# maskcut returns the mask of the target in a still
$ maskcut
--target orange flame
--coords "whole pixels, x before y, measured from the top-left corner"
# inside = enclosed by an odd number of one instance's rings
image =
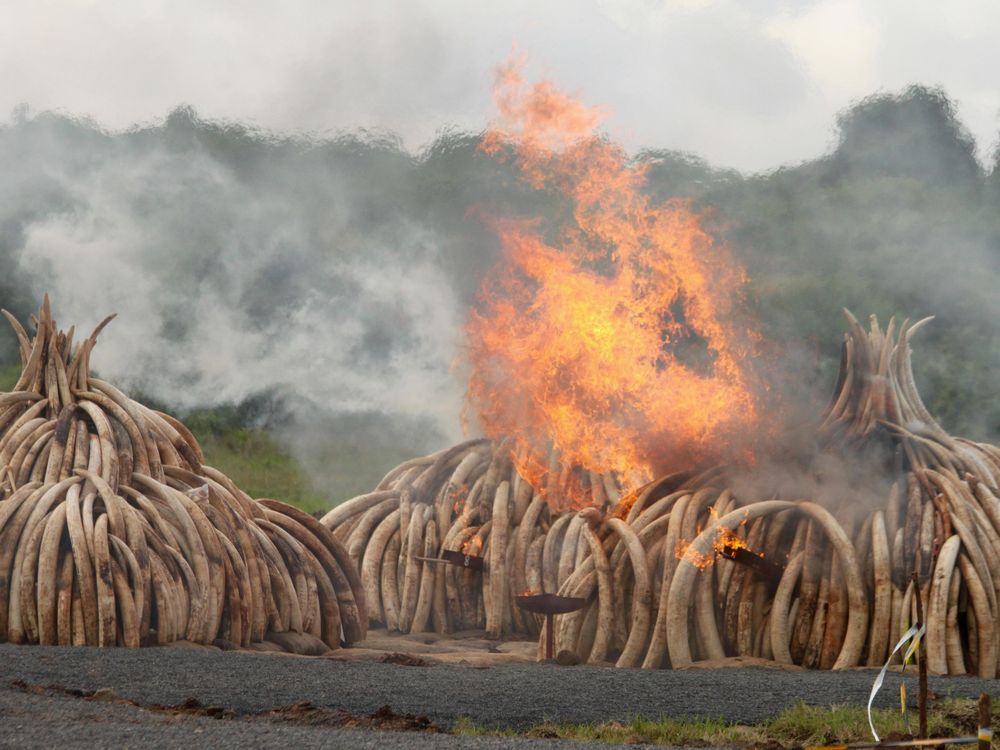
[[[675,556],[679,559],[685,559],[700,569],[705,569],[716,561],[720,556],[732,558],[736,550],[741,549],[746,550],[759,557],[764,558],[764,553],[753,550],[744,539],[728,529],[720,528],[716,538],[709,553],[702,555],[696,552],[687,540],[680,541],[675,550]]]
[[[459,551],[464,555],[471,556],[478,556],[482,552],[483,546],[483,542],[481,538],[477,536],[472,536],[462,544]]]
[[[754,558],[740,557],[738,551],[743,550],[761,560],[766,556],[764,552],[755,550],[748,544],[746,540],[735,532],[720,526],[716,531],[716,537],[709,552],[705,554],[699,554],[688,540],[680,540],[675,549],[675,558],[686,560],[701,570],[710,566],[720,557],[747,562]],[[718,513],[714,507],[709,507],[709,523],[718,520]],[[739,528],[746,526],[748,519],[744,518],[740,521]],[[696,533],[701,532],[700,524]]]
[[[527,85],[520,74],[524,60],[512,60],[499,69],[495,93],[501,118],[483,139],[483,150],[500,158],[511,157],[525,180],[553,197],[555,210],[573,218],[554,228],[537,219],[496,221],[506,255],[485,279],[466,327],[472,368],[468,396],[483,431],[490,437],[513,436],[512,456],[518,469],[555,507],[590,505],[587,472],[615,473],[625,492],[661,471],[712,458],[731,447],[734,437],[757,421],[757,409],[745,364],[755,335],[732,322],[735,301],[746,277],[725,248],[712,240],[684,200],[654,206],[642,192],[645,169],[630,162],[622,147],[594,134],[603,114],[559,92],[548,81]]]
[[[638,487],[623,494],[616,505],[610,511],[611,516],[625,520],[640,497],[640,491]]]
[[[699,553],[690,542],[685,539],[680,540],[674,550],[674,556],[679,560],[686,560],[702,571],[721,557],[749,566],[766,576],[773,577],[776,573],[780,574],[782,566],[765,561],[764,553],[751,547],[744,538],[735,532],[721,526],[715,530],[716,536],[709,551],[704,554]],[[719,516],[714,507],[709,507],[708,512],[710,523],[718,520]],[[738,527],[743,528],[747,523],[748,518],[743,518]],[[696,533],[701,534],[700,524]]]

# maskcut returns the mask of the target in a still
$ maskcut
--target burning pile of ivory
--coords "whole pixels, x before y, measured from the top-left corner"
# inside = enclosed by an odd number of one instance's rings
[[[388,473],[373,492],[346,501],[329,512],[322,521],[347,548],[349,556],[358,562],[371,620],[394,630],[410,633],[430,631],[445,633],[484,627],[491,637],[538,634],[536,619],[516,606],[514,597],[527,591],[555,591],[588,554],[594,537],[584,519],[571,512],[556,513],[515,469],[506,443],[478,439],[401,464]],[[587,474],[582,481],[594,506],[590,511],[599,516],[620,494],[616,480],[609,475]],[[418,558],[437,558],[445,549],[485,558],[485,570],[429,562]]]
[[[929,670],[934,672],[994,677],[998,667],[1000,576],[1000,449],[949,436],[930,415],[916,391],[910,360],[910,337],[924,323],[881,326],[874,319],[868,332],[851,315],[835,395],[819,429],[822,443],[838,450],[883,452],[891,457],[884,468],[891,490],[876,506],[847,500],[832,509],[803,497],[756,499],[734,493],[725,469],[664,477],[629,494],[608,510],[617,493],[610,477],[593,483],[596,508],[557,514],[512,470],[505,446],[476,441],[398,466],[373,492],[337,507],[323,519],[360,563],[372,620],[409,632],[486,627],[490,635],[537,632],[537,623],[512,604],[517,592],[548,592],[588,599],[585,608],[556,619],[556,647],[587,661],[659,669],[742,654],[823,670],[884,663],[890,647],[916,618],[916,586],[925,610]],[[437,557],[442,550],[466,550],[486,556],[485,573],[423,563],[414,557]]]
[[[222,640],[230,647],[281,639],[276,633],[307,633],[332,648],[364,638],[368,624],[359,578],[343,546],[313,517],[276,500],[252,500],[222,473],[205,465],[201,448],[191,433],[176,419],[141,405],[90,373],[90,357],[97,337],[110,318],[74,347],[74,332],[57,331],[47,297],[36,319],[33,340],[15,318],[4,311],[18,338],[23,371],[11,392],[0,394],[0,642],[136,647],[184,640],[207,644]]]

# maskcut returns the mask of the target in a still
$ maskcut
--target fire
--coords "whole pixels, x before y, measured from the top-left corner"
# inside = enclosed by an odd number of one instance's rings
[[[740,557],[739,550],[763,559],[763,553],[754,551],[748,544],[745,539],[733,531],[720,526],[716,531],[716,537],[709,552],[705,554],[700,554],[694,549],[690,540],[680,540],[675,549],[674,554],[677,559],[684,559],[703,570],[712,564],[721,556],[735,560]],[[708,522],[713,523],[718,520],[718,513],[714,507],[708,507]],[[739,525],[740,529],[746,525],[747,520],[743,518]],[[697,525],[696,534],[700,534],[702,530],[701,524]]]
[[[639,498],[640,494],[640,490],[636,488],[624,493],[612,510],[610,515],[625,520]]]
[[[728,529],[720,528],[709,554],[701,555],[695,551],[688,540],[683,540],[678,543],[675,553],[676,559],[686,559],[700,569],[705,569],[721,556],[730,559],[736,559],[738,555],[737,550],[744,550],[763,559],[763,553],[754,551],[743,538]]]
[[[764,552],[753,549],[744,538],[732,530],[720,526],[716,530],[716,536],[709,551],[703,555],[693,548],[693,543],[682,539],[675,548],[676,559],[687,561],[701,570],[708,568],[720,557],[724,557],[749,568],[762,580],[773,588],[777,586],[784,571],[784,566],[766,558]],[[709,507],[709,522],[718,521],[718,516],[715,507]],[[747,518],[743,518],[738,525],[741,529],[746,526]],[[699,526],[698,533],[702,532]]]
[[[511,158],[525,181],[553,196],[554,210],[573,218],[554,228],[537,219],[496,221],[505,256],[486,278],[466,328],[472,370],[468,396],[482,430],[490,437],[514,436],[512,454],[519,471],[555,505],[588,505],[587,472],[614,472],[626,492],[659,472],[718,457],[757,421],[757,407],[746,364],[755,335],[734,322],[734,307],[747,277],[725,248],[706,234],[688,203],[677,200],[655,206],[642,191],[645,169],[631,162],[621,147],[595,133],[604,114],[556,90],[549,81],[527,85],[521,74],[523,59],[500,67],[495,92],[500,118],[483,139],[482,149],[498,158]]]
[[[483,545],[481,538],[477,536],[473,536],[462,544],[459,551],[464,555],[469,556],[479,556],[482,551]]]

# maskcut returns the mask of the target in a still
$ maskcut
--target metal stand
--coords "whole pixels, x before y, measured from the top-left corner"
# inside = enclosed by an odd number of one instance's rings
[[[515,602],[520,608],[535,614],[544,615],[546,634],[545,659],[553,659],[554,651],[554,616],[580,610],[586,603],[586,599],[577,597],[567,597],[554,594],[543,593],[535,595],[521,595],[516,597]]]

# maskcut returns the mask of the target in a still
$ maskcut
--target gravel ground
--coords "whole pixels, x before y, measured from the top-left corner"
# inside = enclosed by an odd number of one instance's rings
[[[387,704],[397,713],[421,714],[445,729],[461,716],[487,726],[522,728],[547,720],[569,723],[666,716],[715,717],[746,723],[760,722],[799,700],[824,706],[840,703],[865,704],[875,671],[807,672],[759,668],[645,671],[586,666],[562,667],[546,664],[512,664],[483,668],[442,664],[426,667],[248,653],[153,648],[139,650],[0,646],[0,705],[5,719],[0,724],[0,742],[24,747],[52,744],[47,724],[82,727],[66,736],[91,747],[129,744],[129,728],[143,726],[143,746],[180,746],[200,737],[201,742],[264,745],[277,744],[278,736],[305,747],[344,741],[344,746],[363,747],[375,736],[384,748],[389,734],[297,726],[258,721],[224,721],[189,716],[173,721],[132,706],[93,703],[70,697],[29,695],[12,687],[13,682],[90,692],[104,687],[140,705],[177,705],[190,699],[243,714],[304,702],[366,715]],[[931,689],[941,695],[978,695],[982,690],[1000,696],[1000,681],[931,677]],[[408,733],[402,736],[400,747],[482,746],[514,746],[503,739],[497,745],[470,739]],[[890,675],[878,703],[889,707],[896,700],[899,675]],[[107,721],[93,722],[73,718],[73,711],[105,713]],[[30,716],[44,716],[48,704],[60,707],[55,717],[32,723]],[[906,675],[910,696],[916,695],[916,675]],[[10,720],[22,709],[23,722]],[[529,748],[551,745],[527,741]],[[140,721],[129,717],[150,714]]]
[[[594,743],[572,743],[556,740],[497,737],[461,737],[442,734],[361,730],[258,721],[229,721],[181,715],[175,716],[112,703],[83,701],[77,698],[35,695],[0,688],[0,748],[39,748],[69,750],[76,748],[133,748],[145,750],[172,749],[188,750],[199,747],[244,749],[249,747],[304,748],[356,748],[376,750],[431,750],[455,748],[541,750],[594,749],[608,746]]]

